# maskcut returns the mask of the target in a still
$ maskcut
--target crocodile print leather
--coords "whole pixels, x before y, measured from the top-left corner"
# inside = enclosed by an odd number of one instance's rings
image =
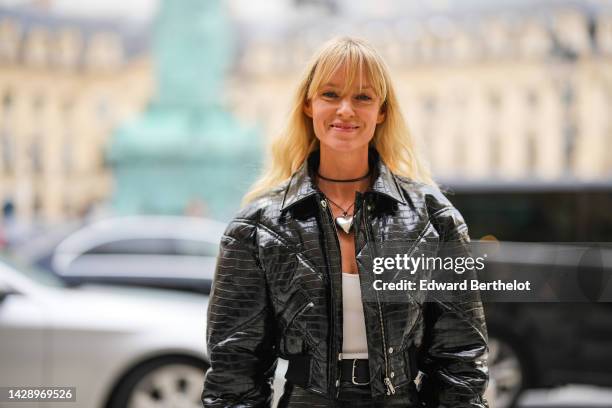
[[[222,240],[208,312],[207,342],[210,367],[206,374],[202,400],[205,407],[268,407],[271,400],[271,381],[278,357],[310,356],[307,391],[333,400],[338,396],[339,358],[342,348],[342,303],[341,260],[335,227],[323,196],[310,178],[318,166],[318,152],[314,152],[292,178],[244,208],[229,224]],[[478,292],[470,291],[460,292],[451,299],[429,299],[425,293],[407,296],[405,292],[373,291],[373,279],[414,279],[405,270],[376,276],[372,273],[374,257],[408,253],[426,253],[441,256],[469,256],[469,237],[462,216],[437,189],[393,174],[371,149],[371,167],[376,172],[372,188],[363,194],[356,193],[355,212],[355,253],[361,281],[368,349],[372,398],[387,401],[386,407],[406,399],[406,393],[417,393],[412,383],[419,370],[426,374],[418,398],[425,406],[443,408],[484,408],[488,406],[482,395],[488,382],[487,355],[487,337],[482,306]],[[460,279],[469,279],[475,272],[469,269]]]

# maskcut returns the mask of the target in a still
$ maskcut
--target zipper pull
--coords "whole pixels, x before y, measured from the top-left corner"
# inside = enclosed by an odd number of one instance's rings
[[[395,394],[395,389],[389,377],[385,377],[384,380],[384,382],[387,387],[388,391],[387,390],[387,395],[391,395]]]

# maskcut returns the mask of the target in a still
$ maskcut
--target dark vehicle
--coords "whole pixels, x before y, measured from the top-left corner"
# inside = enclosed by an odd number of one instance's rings
[[[604,386],[612,385],[612,245],[612,184],[558,184],[456,184],[446,189],[446,194],[463,215],[469,227],[471,239],[496,243],[505,255],[489,266],[494,269],[520,273],[527,271],[533,276],[560,271],[565,274],[555,278],[554,283],[561,283],[566,288],[557,288],[558,301],[536,302],[485,302],[485,311],[489,330],[491,375],[497,386],[498,407],[512,406],[523,389],[549,387],[571,383]],[[557,253],[553,258],[545,254]],[[563,296],[571,290],[571,296]]]

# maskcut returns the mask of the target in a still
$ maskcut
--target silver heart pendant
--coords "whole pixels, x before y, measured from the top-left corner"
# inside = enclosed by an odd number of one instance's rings
[[[340,216],[335,218],[335,222],[344,232],[348,234],[349,233],[353,223],[353,216]]]

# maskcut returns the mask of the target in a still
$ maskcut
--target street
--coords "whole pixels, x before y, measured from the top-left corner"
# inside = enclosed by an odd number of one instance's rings
[[[525,393],[519,402],[519,407],[524,408],[580,408],[603,407],[612,407],[612,388],[602,388],[590,386],[578,385],[570,385],[549,390],[532,390]]]

